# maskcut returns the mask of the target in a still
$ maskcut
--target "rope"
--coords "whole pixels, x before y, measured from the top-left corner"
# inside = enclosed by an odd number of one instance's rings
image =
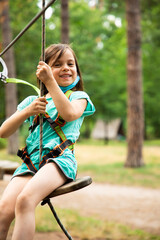
[[[67,231],[61,222],[52,204],[50,200],[51,199],[45,199],[41,204],[42,206],[46,204],[47,203],[51,210],[57,222],[62,230],[69,240],[73,240],[73,239],[69,233]]]
[[[42,61],[46,62],[45,61],[45,11],[42,16],[42,51],[41,49],[42,53]],[[43,116],[44,115],[40,114],[40,144],[39,153],[39,157],[40,163],[42,158],[43,144]],[[44,83],[43,85],[42,81],[40,81],[40,96],[41,98],[44,94]],[[43,0],[42,3],[42,9],[46,8],[45,7],[45,0]]]
[[[46,9],[52,5],[56,0],[51,0],[46,6],[46,7],[41,10],[28,24],[15,38],[0,54],[0,58],[7,50],[9,50],[11,46],[13,46],[14,43],[28,30],[38,19],[46,10]]]

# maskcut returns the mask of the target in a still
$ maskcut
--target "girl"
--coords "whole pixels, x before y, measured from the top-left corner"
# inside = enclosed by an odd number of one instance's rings
[[[23,163],[15,172],[10,182],[4,192],[0,202],[0,240],[6,240],[8,229],[13,219],[15,218],[15,225],[13,233],[12,240],[33,240],[35,229],[35,207],[49,194],[55,189],[67,182],[75,179],[77,170],[77,165],[74,154],[73,145],[79,137],[79,130],[83,121],[84,116],[90,115],[94,113],[95,109],[89,97],[83,90],[83,84],[81,74],[75,54],[69,46],[64,44],[53,44],[46,49],[45,56],[45,62],[41,61],[38,63],[36,74],[38,78],[45,86],[45,97],[31,96],[27,98],[18,105],[18,110],[8,119],[3,123],[0,129],[0,137],[7,138],[17,130],[24,121],[29,121],[31,126],[29,135],[26,141],[26,148],[19,152],[19,156],[23,159]],[[42,159],[39,161],[39,127],[37,114],[47,114],[43,124],[43,146]],[[67,90],[72,89],[72,92]],[[34,118],[34,123],[32,124]]]

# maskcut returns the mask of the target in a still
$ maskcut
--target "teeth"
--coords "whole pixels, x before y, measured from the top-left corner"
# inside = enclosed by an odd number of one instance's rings
[[[70,77],[70,75],[64,75],[61,77]]]

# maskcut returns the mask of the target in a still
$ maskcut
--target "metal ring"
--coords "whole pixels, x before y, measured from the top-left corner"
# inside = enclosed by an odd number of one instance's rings
[[[8,78],[8,70],[6,65],[3,59],[0,57],[0,64],[1,64],[3,68],[2,72],[0,72],[0,80],[6,83],[5,79]]]

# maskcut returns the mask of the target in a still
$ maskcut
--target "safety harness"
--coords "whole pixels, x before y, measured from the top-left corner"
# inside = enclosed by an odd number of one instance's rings
[[[52,129],[55,131],[60,138],[61,139],[61,143],[53,148],[50,152],[42,157],[42,159],[39,164],[39,168],[40,168],[45,165],[48,159],[51,158],[55,158],[63,154],[64,150],[67,148],[68,148],[73,151],[74,149],[74,143],[71,142],[71,140],[68,140],[62,129],[62,128],[66,123],[66,122],[58,113],[58,115],[55,121],[53,121],[47,113],[43,115],[44,121],[44,122],[47,121]],[[17,154],[23,161],[27,166],[29,170],[30,170],[36,173],[38,171],[35,167],[30,158],[30,156],[27,151],[27,146],[22,149],[23,150],[18,150]],[[34,118],[33,123],[29,128],[29,129],[31,132],[32,133],[39,124],[39,115],[38,115]],[[70,90],[65,93],[65,94],[68,100],[72,92],[71,90]],[[36,149],[30,154],[32,154],[37,151],[39,150],[37,149]]]

